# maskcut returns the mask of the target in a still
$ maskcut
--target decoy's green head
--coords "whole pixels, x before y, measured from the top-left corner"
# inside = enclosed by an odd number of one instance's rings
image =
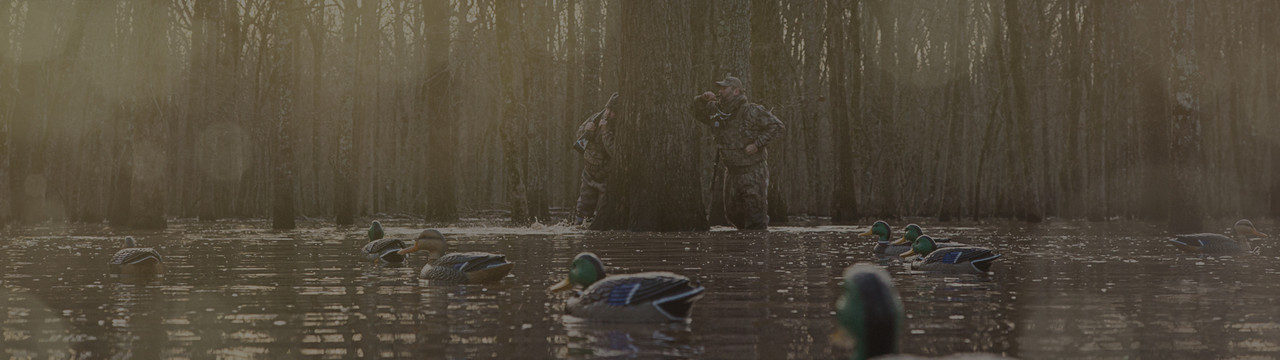
[[[374,219],[368,232],[369,241],[373,241],[382,239],[386,235],[379,221]]]
[[[133,248],[137,247],[136,240],[131,236],[127,236],[124,240],[124,247],[127,248]]]
[[[888,243],[890,238],[891,230],[889,226],[886,222],[882,221],[876,221],[871,227],[868,231],[861,234],[858,236],[870,236],[874,235],[877,236],[879,242]]]
[[[407,249],[397,251],[398,254],[403,255],[421,250],[427,251],[431,256],[436,257],[442,255],[447,249],[447,241],[443,234],[434,229],[428,229],[421,232],[414,241],[414,245]]]
[[[567,278],[549,288],[550,291],[555,292],[567,290],[574,288],[575,286],[588,287],[606,276],[605,269],[602,262],[595,254],[588,252],[584,252],[577,255],[570,264],[569,271]]]
[[[1250,220],[1245,219],[1241,219],[1234,224],[1234,231],[1237,236],[1246,238],[1255,237],[1270,237],[1267,234],[1259,232],[1254,226]]]
[[[926,235],[921,235],[914,241],[910,250],[900,255],[901,257],[905,258],[916,255],[927,255],[933,252],[937,248],[935,241],[930,237]]]
[[[903,237],[893,242],[892,245],[909,245],[913,243],[915,239],[916,239],[923,234],[922,228],[916,224],[909,224],[903,229],[904,233]]]
[[[902,304],[887,272],[877,266],[866,264],[856,264],[846,269],[843,276],[842,294],[836,304],[836,317],[841,330],[855,341],[855,352],[852,359],[865,359],[886,354],[898,353],[898,338],[902,330],[903,320]]]

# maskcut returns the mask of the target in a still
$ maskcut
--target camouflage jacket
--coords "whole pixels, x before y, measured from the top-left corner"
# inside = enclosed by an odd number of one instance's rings
[[[591,131],[586,130],[587,125],[592,122],[594,115],[582,123],[578,129],[576,136],[581,139],[585,133],[588,142],[583,155],[584,160],[588,166],[608,166],[613,137],[607,126],[600,126],[597,124],[596,128]]]
[[[785,135],[785,128],[779,120],[762,106],[748,101],[744,95],[738,99],[721,101],[705,101],[698,97],[694,99],[691,109],[693,116],[700,122],[709,126],[714,137],[720,159],[727,167],[743,167],[757,164],[767,160],[767,146],[772,140]],[[745,148],[750,144],[755,144],[759,151],[753,154],[747,154]],[[723,114],[727,113],[727,117],[712,117],[718,113]]]

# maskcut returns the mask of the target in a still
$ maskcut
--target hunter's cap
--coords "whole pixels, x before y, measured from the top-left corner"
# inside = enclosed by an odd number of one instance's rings
[[[740,89],[744,88],[743,87],[743,83],[739,78],[731,76],[727,76],[724,80],[716,82],[717,85],[722,86],[728,86]]]

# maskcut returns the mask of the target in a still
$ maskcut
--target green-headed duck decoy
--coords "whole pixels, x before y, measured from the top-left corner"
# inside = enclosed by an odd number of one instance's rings
[[[555,292],[579,288],[567,301],[566,312],[575,317],[594,320],[622,322],[648,322],[687,321],[691,314],[694,303],[702,297],[705,289],[684,276],[669,272],[649,272],[608,276],[601,260],[594,253],[584,252],[573,258],[566,279],[548,289]]]
[[[912,261],[910,265],[913,270],[936,272],[985,274],[990,268],[993,261],[1002,256],[987,248],[970,246],[940,248],[928,235],[921,235],[915,241],[910,250],[899,255],[905,259],[915,255],[922,255],[919,259]]]

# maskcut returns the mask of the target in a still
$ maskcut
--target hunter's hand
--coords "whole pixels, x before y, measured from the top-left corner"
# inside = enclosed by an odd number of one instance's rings
[[[713,92],[709,91],[707,91],[700,95],[700,99],[704,101],[714,101],[716,100],[716,96]]]
[[[606,117],[599,120],[599,125],[600,129],[605,129],[608,123],[608,121],[609,117]]]
[[[749,155],[754,155],[758,150],[757,146],[754,144],[750,144],[745,147],[745,152]]]

